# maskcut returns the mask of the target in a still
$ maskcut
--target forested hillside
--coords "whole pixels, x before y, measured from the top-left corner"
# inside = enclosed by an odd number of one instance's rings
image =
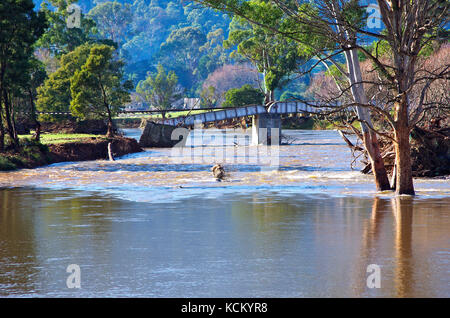
[[[95,27],[90,30],[92,37],[99,39],[108,39],[113,41],[117,44],[120,56],[126,60],[125,73],[135,84],[144,79],[147,73],[156,71],[156,67],[160,62],[166,70],[173,70],[178,77],[179,82],[186,90],[186,94],[194,96],[204,80],[215,70],[227,62],[228,53],[223,50],[222,45],[223,40],[228,34],[230,19],[226,14],[215,11],[209,8],[205,8],[191,2],[158,0],[121,0],[117,1],[91,0],[79,0],[77,2],[86,18],[91,18],[95,23]],[[45,1],[35,0],[37,10]],[[49,8],[54,9],[58,2],[53,0]]]

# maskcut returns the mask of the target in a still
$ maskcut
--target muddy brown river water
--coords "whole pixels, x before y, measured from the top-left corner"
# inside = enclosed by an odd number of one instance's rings
[[[279,147],[269,154],[264,148],[248,146],[248,132],[238,131],[224,137],[222,130],[210,130],[190,137],[184,149],[153,149],[120,158],[113,162],[101,161],[56,164],[36,169],[0,173],[0,297],[25,297],[306,297],[450,297],[450,179],[415,179],[417,194],[415,198],[376,192],[371,178],[351,169],[351,153],[335,131],[285,131],[293,144]],[[71,289],[66,287],[67,267],[75,263],[81,268],[81,289]],[[381,288],[368,288],[367,283],[369,264],[380,266]],[[210,170],[213,163],[223,163],[229,176],[222,182],[214,181]],[[127,135],[138,138],[140,130],[125,130]]]

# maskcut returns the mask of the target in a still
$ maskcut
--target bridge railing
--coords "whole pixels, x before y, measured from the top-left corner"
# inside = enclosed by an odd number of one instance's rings
[[[330,107],[324,108],[319,107],[311,103],[307,104],[303,102],[293,101],[288,101],[286,102],[276,102],[267,108],[262,105],[252,105],[229,108],[211,108],[195,109],[194,111],[202,110],[207,112],[205,112],[172,118],[168,118],[161,121],[164,124],[174,126],[193,126],[197,123],[217,122],[222,120],[252,116],[265,113],[279,114],[300,113],[316,114],[325,111],[333,110]],[[128,111],[121,111],[117,114],[135,114],[158,113],[189,111],[185,109],[171,109],[166,111],[156,110]],[[67,112],[39,112],[36,114],[59,115],[71,115]]]
[[[314,105],[295,101],[293,102],[277,102],[271,105],[268,109],[262,105],[254,105],[230,108],[217,111],[191,115],[184,117],[183,116],[170,119],[166,119],[161,123],[173,126],[193,126],[197,123],[203,123],[221,121],[221,120],[252,116],[265,113],[278,114],[301,113],[315,114],[325,110]]]

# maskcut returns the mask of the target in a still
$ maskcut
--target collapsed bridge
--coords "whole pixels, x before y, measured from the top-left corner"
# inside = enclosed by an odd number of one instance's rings
[[[277,102],[268,106],[258,105],[252,105],[212,111],[173,118],[165,119],[159,122],[161,124],[148,123],[144,130],[143,135],[141,138],[141,143],[144,147],[154,143],[158,140],[170,145],[174,144],[174,140],[166,140],[171,136],[171,132],[177,127],[192,127],[206,123],[217,122],[225,120],[252,116],[252,145],[265,144],[269,144],[278,139],[278,144],[281,139],[281,114],[306,113],[304,114],[318,113],[324,110],[299,102]]]

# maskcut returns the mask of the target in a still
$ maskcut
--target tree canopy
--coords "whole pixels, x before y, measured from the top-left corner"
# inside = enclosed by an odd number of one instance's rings
[[[276,88],[280,88],[288,82],[288,77],[298,69],[299,65],[302,61],[298,44],[291,40],[278,34],[274,34],[270,29],[251,23],[242,17],[235,16],[230,25],[230,30],[228,39],[224,43],[225,48],[235,48],[232,54],[238,54],[251,62],[264,76],[264,86],[266,97],[266,103],[274,100],[274,92]],[[258,18],[274,28],[280,28],[283,23],[282,17],[284,13],[277,6],[267,1],[251,0],[245,4],[258,14]]]
[[[34,3],[30,0],[5,0],[0,3],[0,150],[4,150],[4,144],[5,128],[11,140],[12,145],[17,148],[19,146],[17,134],[15,129],[13,105],[13,97],[21,97],[26,89],[30,82],[31,71],[33,67],[31,60],[34,48],[34,44],[44,32],[47,26],[44,14],[41,12],[37,13],[34,9]]]
[[[139,82],[135,91],[140,94],[147,103],[159,110],[167,110],[171,108],[175,102],[179,100],[182,96],[182,91],[178,84],[178,78],[174,71],[166,72],[163,66],[160,63],[157,68],[157,74],[149,74],[145,80]],[[165,112],[163,112],[163,117],[165,117]]]
[[[130,99],[129,92],[133,87],[130,81],[123,81],[123,61],[115,59],[113,55],[116,48],[110,46],[97,44],[91,47],[85,63],[75,73],[70,80],[70,89],[72,97],[70,108],[72,114],[77,117],[84,118],[90,115],[101,117],[107,117],[108,121],[108,129],[107,136],[114,136],[113,127],[112,116],[126,104]]]
[[[222,107],[236,107],[250,105],[259,105],[263,102],[264,94],[260,90],[256,89],[248,84],[246,84],[240,88],[236,88],[228,90],[225,94],[225,100],[222,104]]]

